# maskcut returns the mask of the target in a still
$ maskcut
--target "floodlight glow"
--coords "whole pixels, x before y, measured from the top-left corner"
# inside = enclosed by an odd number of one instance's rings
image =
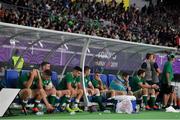
[[[64,46],[67,51],[68,49],[68,47],[65,43]]]
[[[90,53],[90,49],[88,47],[87,52]]]
[[[41,41],[38,42],[41,48],[43,48],[43,45]]]

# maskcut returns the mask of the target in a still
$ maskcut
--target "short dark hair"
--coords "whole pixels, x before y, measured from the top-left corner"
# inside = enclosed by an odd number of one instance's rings
[[[139,69],[137,73],[138,76],[144,73],[146,71],[142,69]]]
[[[48,62],[44,61],[39,65],[42,67],[48,64],[51,64]]]
[[[72,69],[75,70],[82,72],[82,71],[81,67],[77,66],[76,66]]]
[[[95,74],[100,74],[100,72],[98,71],[96,71]]]
[[[123,72],[122,75],[124,77],[126,77],[130,75],[126,72]]]
[[[19,55],[19,49],[15,49],[14,55]]]
[[[84,69],[84,71],[86,71],[90,69],[90,67],[89,66],[85,66]]]
[[[45,69],[44,74],[48,76],[52,76],[52,71],[50,70],[46,70]]]
[[[153,53],[147,53],[146,55],[146,59],[149,59],[152,54],[153,56]]]

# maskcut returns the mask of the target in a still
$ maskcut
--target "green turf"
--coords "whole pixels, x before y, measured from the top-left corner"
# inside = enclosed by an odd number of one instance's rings
[[[75,115],[71,115],[67,113],[61,113],[51,114],[47,114],[39,116],[35,115],[30,115],[24,116],[26,115],[13,116],[7,117],[3,117],[3,119],[69,119],[67,120],[72,119],[100,119],[98,120],[103,119],[180,119],[180,113],[167,113],[163,111],[143,111],[143,112],[135,114],[125,114],[109,113],[102,113],[98,112],[94,113],[85,112],[81,113],[76,113]]]

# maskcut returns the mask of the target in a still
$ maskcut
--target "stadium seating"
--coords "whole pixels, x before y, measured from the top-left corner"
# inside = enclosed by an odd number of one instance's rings
[[[104,85],[105,84],[107,87],[108,85],[107,75],[103,74],[101,74],[100,77]]]
[[[28,70],[23,70],[20,72],[20,76],[26,75],[24,74],[31,72]]]
[[[110,74],[108,74],[107,77],[108,83],[108,87],[110,85],[111,81],[118,79],[116,77],[116,75]]]
[[[91,73],[90,75],[90,79],[93,80],[94,78],[94,73]]]
[[[58,75],[57,72],[53,71],[52,70],[52,74],[51,79],[54,86],[57,87],[59,83]]]
[[[16,88],[17,87],[18,77],[19,79],[19,74],[17,70],[7,69],[9,70],[6,70],[5,74],[5,78],[6,82],[5,80],[7,88]],[[52,74],[51,79],[54,86],[55,86],[56,88],[59,83],[58,76],[57,72],[53,71],[52,70]],[[20,72],[20,76],[22,76],[31,71],[27,70],[23,70]]]
[[[18,77],[19,79],[19,74],[17,70],[9,69],[5,71],[5,77],[6,87],[9,88],[16,88],[17,87]]]

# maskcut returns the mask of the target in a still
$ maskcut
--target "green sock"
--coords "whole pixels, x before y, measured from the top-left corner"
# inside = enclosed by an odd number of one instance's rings
[[[147,104],[147,96],[145,95],[143,95],[143,102],[146,107]]]
[[[66,107],[70,107],[71,100],[70,97],[66,97]]]
[[[54,106],[56,101],[56,96],[52,95],[50,96],[49,97],[49,103]]]
[[[94,102],[97,102],[101,111],[105,110],[105,107],[102,103],[102,96],[96,96],[94,100]]]
[[[64,97],[61,97],[60,105],[63,106],[67,103],[67,97],[63,96]]]
[[[155,100],[156,102],[155,96],[151,96],[150,99],[152,108],[155,104]]]
[[[37,106],[41,103],[40,102],[39,100],[35,100],[34,108],[35,107],[39,107]]]

